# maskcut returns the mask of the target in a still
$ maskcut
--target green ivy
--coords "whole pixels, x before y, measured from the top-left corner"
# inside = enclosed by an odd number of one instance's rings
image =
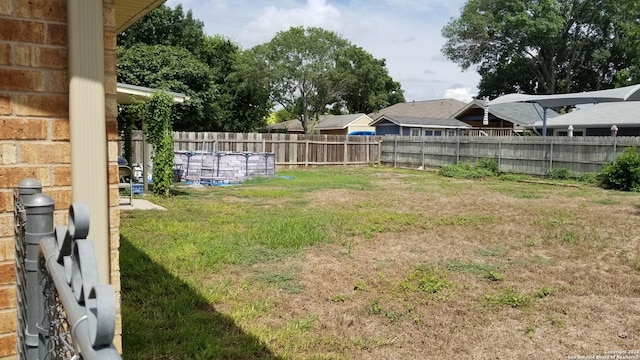
[[[165,92],[156,91],[147,103],[145,121],[147,125],[147,136],[149,143],[153,145],[154,149],[154,153],[152,157],[153,167],[153,189],[154,193],[164,196],[170,195],[170,189],[173,179],[173,148],[172,129],[170,120],[171,114],[172,99],[170,95]]]

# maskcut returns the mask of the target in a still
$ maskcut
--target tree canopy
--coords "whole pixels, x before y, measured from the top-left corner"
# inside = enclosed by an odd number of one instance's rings
[[[639,36],[640,3],[634,0],[468,0],[462,9],[460,17],[453,19],[441,30],[446,42],[442,49],[445,56],[465,69],[475,65],[481,77],[479,87],[481,96],[496,96],[511,92],[544,93],[549,94],[604,89],[634,81],[638,79],[638,46],[630,46]]]
[[[251,69],[246,65],[247,59],[238,45],[223,36],[209,36],[204,33],[202,21],[193,18],[191,11],[184,13],[179,4],[174,10],[166,6],[161,6],[149,13],[118,37],[118,81],[126,83],[184,93],[192,98],[183,105],[177,106],[172,113],[172,122],[174,130],[183,131],[251,131],[264,125],[271,106],[266,88],[256,81],[250,81],[248,74]]]
[[[307,132],[310,124],[320,114],[328,113],[333,107],[333,112],[371,112],[404,100],[400,85],[391,79],[385,66],[385,60],[377,60],[360,48],[356,47],[333,32],[314,27],[293,27],[286,31],[280,32],[269,42],[252,48],[251,53],[256,62],[255,66],[260,69],[260,75],[267,77],[272,101],[286,109],[289,113],[298,114]]]

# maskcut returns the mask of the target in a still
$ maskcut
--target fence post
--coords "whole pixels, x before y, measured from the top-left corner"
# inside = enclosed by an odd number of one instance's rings
[[[27,349],[27,359],[44,359],[47,349],[46,336],[38,330],[38,323],[44,319],[44,284],[39,281],[38,268],[39,256],[38,249],[41,239],[54,236],[53,221],[54,201],[48,196],[41,193],[41,185],[36,179],[25,179],[19,184],[18,189],[26,214],[25,236],[26,258],[24,262],[26,274],[26,322],[25,342]],[[41,325],[40,328],[49,328]]]
[[[347,165],[348,157],[348,137],[345,137],[344,143],[344,147],[343,152],[344,152],[343,159],[343,164],[346,165]]]
[[[550,143],[550,151],[549,168],[549,172],[550,174],[553,168],[553,138]]]
[[[421,167],[424,168],[425,158],[425,153],[424,149],[425,145],[425,138],[423,137],[421,144]]]
[[[501,157],[502,147],[502,143],[500,140],[498,143],[498,172],[502,171],[501,170]]]
[[[398,142],[397,135],[394,139],[394,160],[393,158],[394,168],[398,167],[397,166],[397,150]]]
[[[305,140],[305,166],[306,168],[309,164],[309,140],[307,137]]]
[[[457,137],[457,144],[456,159],[457,164],[460,160],[460,134],[458,134]]]

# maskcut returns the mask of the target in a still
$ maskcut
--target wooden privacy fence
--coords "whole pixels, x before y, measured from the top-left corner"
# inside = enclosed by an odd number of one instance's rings
[[[228,152],[249,152],[258,153],[265,152],[274,154],[276,165],[289,165],[293,166],[306,165],[357,165],[375,163],[380,163],[381,137],[362,136],[286,134],[250,133],[183,132],[173,132],[174,146],[174,151],[191,151],[201,153]],[[133,138],[133,163],[142,164],[143,154],[142,131],[134,131]]]
[[[606,163],[611,162],[626,148],[632,146],[640,146],[640,138],[636,137],[522,137],[424,137],[386,136],[382,139],[380,163],[396,166],[410,167],[431,166],[438,167],[462,161],[468,161],[472,163],[484,158],[496,159],[501,171],[535,175],[547,175],[553,168],[565,168],[574,173],[599,172]]]

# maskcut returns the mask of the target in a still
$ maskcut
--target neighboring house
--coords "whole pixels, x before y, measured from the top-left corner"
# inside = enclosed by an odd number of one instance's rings
[[[611,128],[614,124],[618,129],[617,136],[640,136],[640,119],[637,114],[640,114],[640,101],[629,101],[627,102],[618,102],[600,103],[548,119],[547,122],[548,133],[552,133],[555,136],[567,136],[569,126],[573,126],[573,136],[611,136]],[[540,131],[542,127],[542,120],[531,125]]]
[[[43,186],[43,192],[55,200],[55,226],[68,224],[65,214],[72,202],[84,202],[91,213],[89,236],[94,245],[100,283],[111,283],[120,299],[119,238],[119,199],[116,61],[116,35],[165,1],[159,0],[37,0],[33,1],[0,1],[0,125],[0,359],[17,358],[17,325],[14,228],[13,191],[24,178],[36,178]],[[114,343],[120,350],[122,321],[118,313]]]
[[[436,99],[438,100],[415,101],[396,104],[367,115],[375,120],[383,115],[416,117],[442,119],[451,117],[455,113],[464,106],[466,105],[464,102],[453,99]]]
[[[460,109],[451,116],[475,128],[510,129],[517,133],[519,133],[526,129],[531,129],[533,124],[537,122],[542,122],[543,114],[543,109],[540,105],[533,103],[507,103],[492,105],[488,107],[488,124],[483,126],[483,121],[485,106],[485,101],[477,99],[471,102]],[[559,115],[558,113],[548,108],[546,116],[550,119]]]
[[[376,130],[374,127],[369,125],[373,120],[365,114],[361,113],[357,114],[337,115],[321,115],[319,121],[314,127],[314,132],[318,132],[321,134],[348,135],[354,132],[368,131],[372,132]]]
[[[452,118],[433,118],[405,116],[398,116],[382,115],[372,122],[371,126],[375,127],[376,131],[376,135],[392,135],[415,136],[457,136],[463,130],[472,128],[468,124]]]
[[[296,119],[292,120],[281,122],[269,125],[259,130],[259,132],[266,133],[287,133],[304,134],[304,129],[300,120]]]

